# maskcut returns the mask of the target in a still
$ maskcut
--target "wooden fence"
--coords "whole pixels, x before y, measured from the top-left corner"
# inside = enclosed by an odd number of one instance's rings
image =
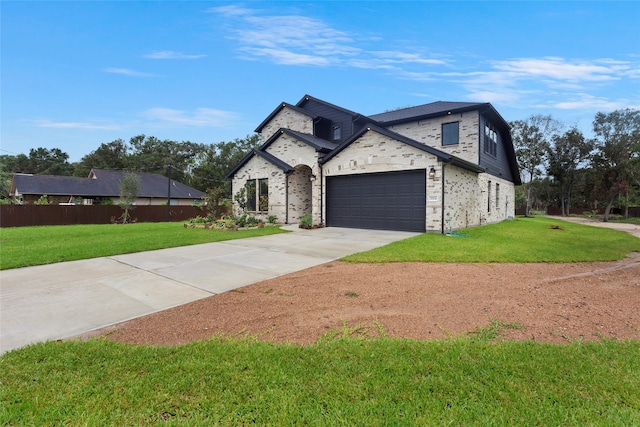
[[[10,227],[56,225],[91,224],[107,224],[115,222],[121,217],[123,209],[116,205],[88,205],[63,206],[57,205],[0,205],[0,227]],[[184,221],[197,216],[205,217],[209,214],[209,209],[192,206],[171,206],[169,210],[167,206],[137,206],[129,213],[136,222],[175,222]],[[226,213],[226,207],[220,206],[215,209],[216,218]]]

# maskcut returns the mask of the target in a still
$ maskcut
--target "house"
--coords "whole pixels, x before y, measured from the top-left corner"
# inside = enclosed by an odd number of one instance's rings
[[[521,183],[509,126],[490,103],[438,102],[366,116],[306,95],[296,104],[280,103],[255,130],[262,135],[263,144],[248,154],[229,174],[235,196],[246,196],[246,209],[255,216],[275,215],[282,223],[297,223],[304,214],[311,214],[313,223],[327,226],[446,233],[452,230],[501,221],[514,216],[515,186]],[[235,211],[243,208],[235,201]]]
[[[99,204],[108,201],[117,204],[120,197],[120,184],[128,172],[100,169],[92,169],[87,178],[78,177],[22,174],[14,174],[10,194],[13,199],[22,199],[23,203],[34,204],[41,196],[46,195],[49,202],[59,204]],[[198,190],[158,174],[146,173],[135,173],[139,178],[139,186],[138,197],[134,205],[166,205],[169,198],[171,205],[188,205],[201,204],[206,194]]]

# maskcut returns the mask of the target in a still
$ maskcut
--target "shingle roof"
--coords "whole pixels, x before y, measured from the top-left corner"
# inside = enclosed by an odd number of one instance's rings
[[[114,197],[120,197],[120,183],[128,172],[99,169],[93,169],[88,178],[62,176],[17,174],[13,177],[15,189],[21,194],[61,195],[78,196]],[[166,197],[168,192],[168,178],[161,175],[148,173],[135,173],[140,178],[138,197]],[[171,179],[171,198],[203,198],[206,193]]]
[[[411,107],[401,109],[367,116],[379,123],[387,125],[390,122],[403,121],[409,119],[413,120],[434,115],[441,115],[445,113],[471,109],[476,109],[489,105],[481,103],[458,102],[438,101],[432,103]]]

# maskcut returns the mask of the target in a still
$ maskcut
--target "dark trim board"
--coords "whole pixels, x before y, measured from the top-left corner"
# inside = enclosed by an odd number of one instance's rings
[[[326,177],[326,198],[327,226],[336,227],[425,232],[426,206],[426,170],[417,170],[333,176]]]

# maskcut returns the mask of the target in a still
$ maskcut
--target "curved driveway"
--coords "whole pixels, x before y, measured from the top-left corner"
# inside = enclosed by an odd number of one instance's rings
[[[419,234],[406,232],[328,228],[312,230],[302,230],[292,226],[286,226],[290,233],[168,249],[0,271],[0,353],[36,342],[73,337],[100,328],[210,296],[236,288],[321,264],[355,253],[368,250]]]

